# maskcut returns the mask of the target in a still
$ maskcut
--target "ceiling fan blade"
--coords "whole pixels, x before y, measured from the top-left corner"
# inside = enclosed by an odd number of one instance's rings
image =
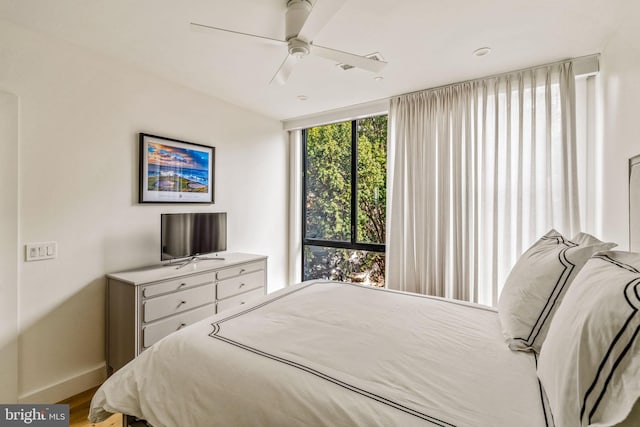
[[[316,0],[310,13],[298,33],[298,38],[308,42],[312,41],[316,35],[326,24],[331,18],[344,4],[346,0]]]
[[[284,40],[281,40],[268,37],[231,30],[223,28],[191,22],[190,25],[191,29],[195,31],[210,32],[217,31],[221,31],[238,35],[251,37],[260,39],[268,42],[273,44],[282,45],[288,43]]]
[[[299,60],[299,58],[293,55],[287,55],[287,56],[270,82],[270,84],[275,83],[280,84],[284,84],[288,79],[295,66]]]
[[[311,53],[318,56],[340,63],[341,63],[376,73],[380,72],[387,64],[387,62],[373,59],[337,50],[316,45],[311,45]]]

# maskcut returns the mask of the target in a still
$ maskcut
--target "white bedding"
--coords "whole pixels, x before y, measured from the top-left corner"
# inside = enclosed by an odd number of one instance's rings
[[[492,427],[509,426],[540,427],[549,425],[542,401],[533,354],[510,351],[504,341],[496,311],[487,307],[355,285],[332,282],[305,282],[272,294],[252,305],[221,313],[166,337],[108,379],[93,397],[90,418],[95,423],[115,411],[145,419],[154,426],[411,426],[416,425]]]

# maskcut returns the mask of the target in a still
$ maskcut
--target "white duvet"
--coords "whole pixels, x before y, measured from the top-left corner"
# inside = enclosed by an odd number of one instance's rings
[[[272,294],[250,306],[224,312],[170,335],[157,343],[108,379],[93,397],[90,420],[97,423],[117,411],[145,419],[154,426],[464,426],[483,427],[518,426],[548,426],[532,354],[508,350],[501,333],[497,312],[487,307],[337,282],[306,282]]]

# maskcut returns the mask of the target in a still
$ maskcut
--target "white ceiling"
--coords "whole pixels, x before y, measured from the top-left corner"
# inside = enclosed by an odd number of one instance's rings
[[[327,60],[309,56],[300,61],[286,86],[269,85],[271,79],[286,55],[286,48],[231,34],[191,31],[189,21],[277,38],[284,38],[285,0],[0,0],[0,17],[29,28],[81,45],[134,64],[162,77],[276,119],[294,118],[444,84],[584,55],[600,52],[620,20],[618,4],[634,0],[348,0],[314,39],[317,44],[362,55],[378,52],[389,62],[378,82],[371,73],[356,69],[343,71]],[[489,45],[494,51],[486,57],[474,57],[472,51]],[[305,95],[309,100],[299,101],[297,95]]]

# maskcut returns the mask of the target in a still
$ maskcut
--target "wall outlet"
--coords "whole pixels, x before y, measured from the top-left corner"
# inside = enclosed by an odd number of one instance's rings
[[[29,243],[25,245],[25,261],[35,261],[39,260],[52,259],[57,257],[57,242],[54,241],[52,242]]]

